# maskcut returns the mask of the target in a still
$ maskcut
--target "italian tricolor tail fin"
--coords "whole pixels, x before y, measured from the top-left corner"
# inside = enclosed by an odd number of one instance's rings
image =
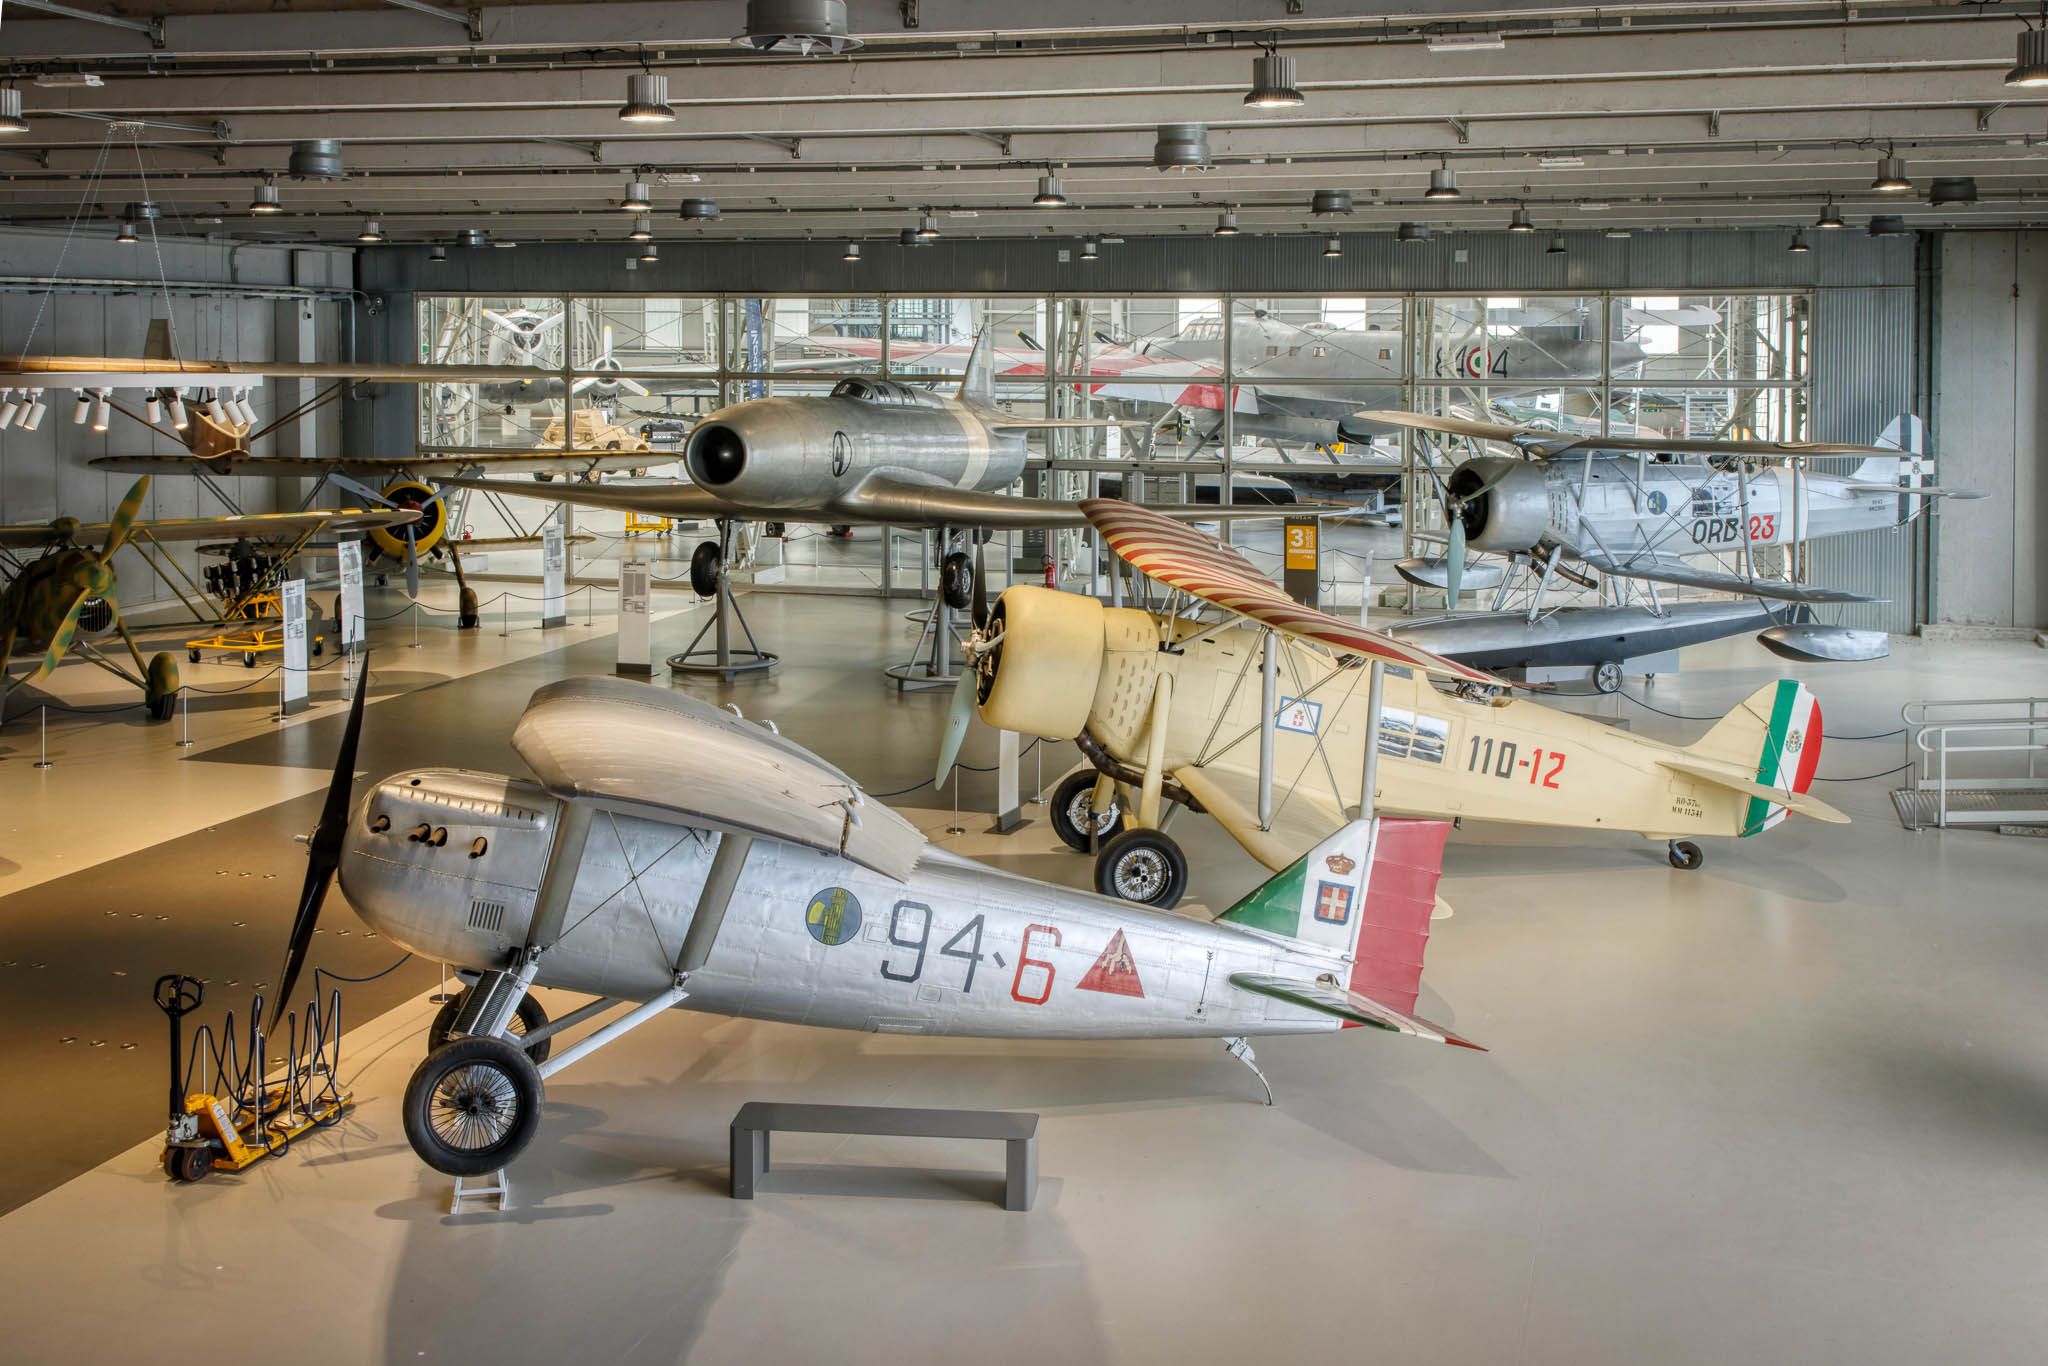
[[[1749,796],[1734,835],[1745,836],[1769,829],[1784,819],[1788,809],[1785,794],[1807,794],[1817,769],[1823,744],[1823,720],[1815,696],[1796,680],[1782,679],[1762,687],[1724,717],[1700,741],[1681,752],[1689,763],[1671,762],[1669,766],[1734,788]],[[1847,818],[1814,797],[1791,806],[1818,819],[1843,821]],[[1714,767],[1733,768],[1749,781],[1728,782]]]

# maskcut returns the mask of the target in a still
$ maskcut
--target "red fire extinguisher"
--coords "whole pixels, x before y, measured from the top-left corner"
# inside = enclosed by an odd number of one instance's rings
[[[1044,586],[1049,589],[1057,588],[1057,568],[1055,559],[1048,555],[1044,560]]]

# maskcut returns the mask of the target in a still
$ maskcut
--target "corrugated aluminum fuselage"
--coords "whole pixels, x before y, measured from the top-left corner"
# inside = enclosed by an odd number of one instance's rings
[[[1293,941],[1043,884],[928,847],[905,883],[825,854],[764,840],[754,843],[707,963],[688,979],[686,1008],[765,1020],[884,1032],[1045,1038],[1210,1037],[1332,1031],[1337,1019],[1231,987],[1232,972],[1346,978],[1350,965]],[[436,769],[396,775],[377,783],[353,811],[339,872],[343,893],[366,923],[404,948],[462,968],[503,968],[526,941],[560,803],[537,785],[496,775]],[[646,999],[666,989],[720,835],[689,827],[600,809],[595,815],[560,940],[542,956],[536,984],[624,999]]]

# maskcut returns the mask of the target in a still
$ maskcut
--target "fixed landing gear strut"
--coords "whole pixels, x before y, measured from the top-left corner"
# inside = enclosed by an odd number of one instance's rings
[[[690,570],[691,585],[701,597],[715,598],[715,612],[682,652],[667,657],[672,675],[684,677],[714,676],[728,683],[741,674],[767,670],[779,662],[779,655],[760,648],[746,623],[730,584],[727,564],[734,526],[730,519],[718,519],[719,540],[701,542],[692,555]],[[735,620],[746,642],[743,647],[732,642],[731,625]],[[707,631],[715,631],[713,646],[698,648]]]
[[[923,628],[908,660],[885,670],[886,675],[897,682],[900,691],[955,685],[962,662],[955,662],[955,647],[961,644],[960,630],[955,624],[955,613],[970,607],[976,568],[967,551],[951,549],[953,530],[942,526],[937,533],[941,556],[938,589],[924,616]],[[985,533],[969,532],[970,540]]]
[[[1696,870],[1704,864],[1704,853],[1696,843],[1686,840],[1673,840],[1668,842],[1667,857],[1672,867],[1686,871]]]

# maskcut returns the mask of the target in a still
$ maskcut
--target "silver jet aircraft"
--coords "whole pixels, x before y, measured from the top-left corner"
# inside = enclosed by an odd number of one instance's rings
[[[892,1033],[1025,1038],[1219,1038],[1256,1072],[1249,1037],[1365,1026],[1474,1047],[1413,1014],[1447,822],[1355,820],[1209,923],[1001,872],[932,846],[911,823],[866,797],[849,777],[773,731],[686,696],[618,679],[582,678],[553,683],[533,695],[512,740],[538,781],[450,769],[426,769],[387,777],[350,802],[364,695],[360,680],[320,822],[276,1000],[289,1001],[333,875],[364,922],[407,949],[450,964],[474,984],[442,1013],[403,1102],[404,1131],[423,1162],[453,1175],[501,1170],[536,1133],[544,1078],[673,1007],[782,1022]],[[537,985],[589,993],[599,999],[550,1025],[528,990]],[[639,1004],[564,1049],[555,1035],[627,1001]]]

